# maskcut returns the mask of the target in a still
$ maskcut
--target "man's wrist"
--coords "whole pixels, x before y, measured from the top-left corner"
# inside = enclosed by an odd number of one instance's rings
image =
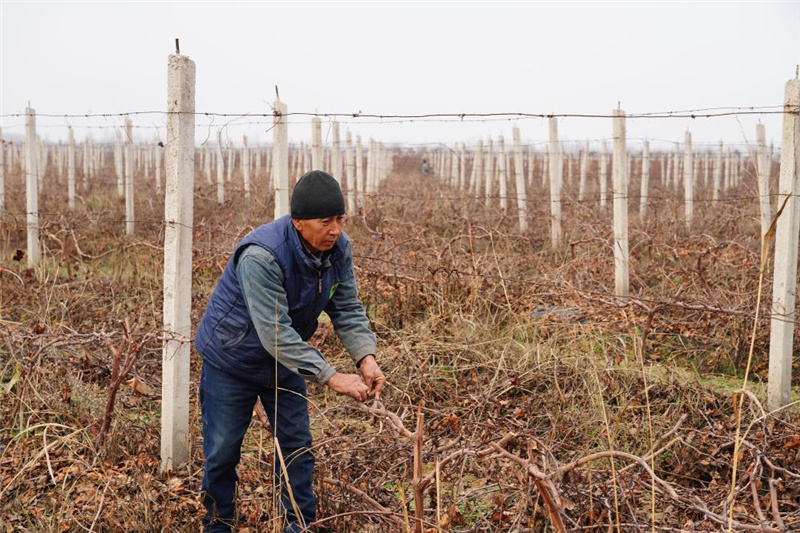
[[[376,359],[374,354],[368,354],[356,361],[355,365],[357,369],[360,369],[361,365],[367,358],[372,357],[374,361]]]

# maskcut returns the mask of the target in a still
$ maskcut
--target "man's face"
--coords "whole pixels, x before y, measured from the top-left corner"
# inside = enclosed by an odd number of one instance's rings
[[[292,223],[301,236],[305,243],[312,252],[317,252],[330,250],[335,244],[343,227],[345,220],[344,215],[338,215],[324,218],[300,220],[292,219]]]

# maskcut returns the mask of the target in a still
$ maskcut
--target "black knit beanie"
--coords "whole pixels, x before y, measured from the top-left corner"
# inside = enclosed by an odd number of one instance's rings
[[[318,170],[312,170],[303,175],[297,182],[294,188],[291,200],[291,217],[295,219],[313,219],[341,215],[345,213],[344,197],[338,182],[328,173]]]

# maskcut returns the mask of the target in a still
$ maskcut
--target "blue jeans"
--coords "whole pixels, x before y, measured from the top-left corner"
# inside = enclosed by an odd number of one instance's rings
[[[306,395],[306,381],[279,364],[277,375],[277,424],[275,418],[276,411],[275,380],[261,386],[219,370],[203,363],[199,393],[202,415],[203,450],[205,455],[203,489],[203,502],[207,512],[202,521],[207,531],[230,531],[237,520],[235,501],[237,476],[236,467],[240,460],[242,443],[251,419],[256,399],[260,397],[281,449],[294,501],[302,517],[302,521],[296,516],[277,457],[275,476],[276,486],[282,486],[282,502],[288,523],[305,523],[306,527],[315,520],[315,501],[312,484],[312,476],[315,460],[311,451],[312,443]]]

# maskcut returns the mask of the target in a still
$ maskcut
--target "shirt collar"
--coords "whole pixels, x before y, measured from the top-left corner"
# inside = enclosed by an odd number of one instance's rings
[[[330,265],[328,260],[331,253],[330,251],[324,251],[314,252],[309,248],[296,228],[291,228],[294,230],[303,251],[305,255],[310,261],[313,266],[318,269]]]

